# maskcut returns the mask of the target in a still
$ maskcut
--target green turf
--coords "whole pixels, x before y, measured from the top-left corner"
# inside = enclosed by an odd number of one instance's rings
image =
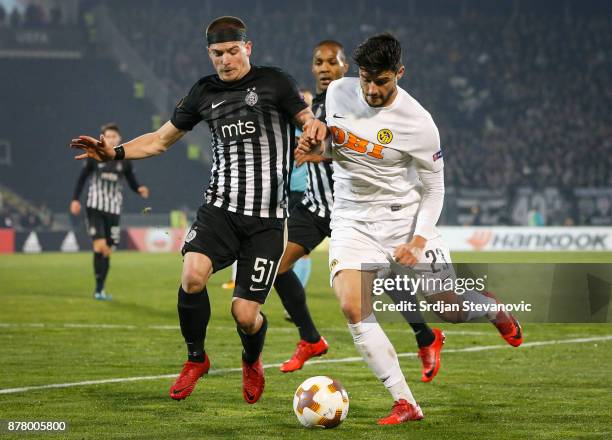
[[[25,393],[0,394],[0,419],[33,420],[66,420],[71,424],[68,434],[48,435],[39,438],[112,439],[305,438],[507,439],[612,438],[612,341],[522,347],[516,350],[506,346],[489,324],[441,325],[448,333],[440,375],[430,384],[419,383],[419,363],[415,357],[401,357],[401,364],[410,385],[425,414],[425,421],[392,427],[376,427],[375,420],[389,411],[391,403],[389,395],[362,361],[308,365],[302,371],[284,376],[275,367],[267,370],[266,392],[259,403],[250,407],[241,400],[241,373],[227,372],[206,377],[188,400],[176,403],[166,396],[172,378],[30,391]],[[176,298],[181,257],[165,254],[124,253],[114,254],[107,289],[115,296],[112,302],[102,303],[91,300],[91,254],[0,255],[0,389],[90,380],[178,373],[185,351],[177,325]],[[299,425],[292,411],[292,393],[305,378],[315,375],[329,375],[342,381],[351,396],[348,419],[336,430],[307,430]],[[308,298],[313,317],[332,346],[326,360],[357,356],[341,312],[327,281],[326,254],[316,253]],[[209,286],[213,311],[206,347],[215,369],[237,368],[240,364],[239,340],[229,311],[231,294],[219,286],[229,276],[227,272],[214,276]],[[264,358],[266,363],[279,363],[288,357],[298,337],[292,325],[284,321],[279,299],[273,292],[265,306],[270,322]],[[455,261],[520,262],[612,262],[612,254],[575,253],[545,254],[479,254],[454,254]],[[526,324],[525,342],[612,335],[611,324]],[[383,324],[398,352],[414,353],[414,337],[403,322]],[[497,345],[501,349],[469,352],[450,352],[480,345]],[[33,435],[0,434],[0,438],[37,438]],[[87,328],[83,325],[114,324],[122,328]]]

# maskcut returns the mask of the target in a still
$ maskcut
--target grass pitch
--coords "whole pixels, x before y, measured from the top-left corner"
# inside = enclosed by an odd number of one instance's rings
[[[0,434],[0,438],[128,439],[287,438],[373,438],[451,439],[500,438],[509,439],[612,438],[612,339],[611,324],[525,324],[525,344],[516,350],[506,345],[490,324],[439,325],[447,332],[442,368],[434,382],[422,385],[414,338],[406,323],[383,323],[398,352],[407,354],[399,359],[407,379],[425,414],[425,420],[392,427],[376,427],[377,418],[387,414],[392,403],[389,395],[363,362],[347,359],[358,357],[336,300],[328,284],[327,254],[314,253],[308,299],[314,320],[332,347],[321,363],[307,364],[302,371],[283,375],[276,366],[266,369],[266,390],[261,400],[251,407],[241,399],[240,344],[229,310],[231,293],[220,288],[230,273],[216,274],[208,286],[213,310],[206,345],[214,372],[200,381],[190,399],[175,403],[166,395],[173,378],[160,376],[177,374],[186,355],[177,321],[176,300],[181,258],[172,254],[140,254],[124,252],[113,255],[107,289],[115,298],[110,302],[92,301],[91,253],[0,256],[0,420],[65,420],[70,424],[67,434]],[[329,375],[343,382],[350,395],[350,408],[347,420],[335,430],[308,430],[300,426],[292,411],[292,395],[302,380],[315,375]],[[265,364],[278,364],[290,356],[299,336],[291,323],[285,322],[278,296],[272,291],[265,307],[270,323],[264,354]],[[455,261],[520,262],[612,262],[612,254],[577,253],[515,254],[454,254]],[[96,384],[6,392],[10,389],[80,382],[102,381]]]

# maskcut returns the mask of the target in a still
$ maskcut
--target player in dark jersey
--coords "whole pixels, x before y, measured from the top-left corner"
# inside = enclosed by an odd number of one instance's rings
[[[71,214],[77,216],[81,211],[81,205],[79,199],[87,179],[90,178],[86,205],[87,221],[87,230],[93,241],[95,287],[94,298],[100,300],[108,300],[112,298],[104,290],[105,282],[110,266],[110,260],[111,250],[118,245],[120,234],[119,224],[123,197],[122,176],[126,180],[131,189],[145,199],[149,197],[149,190],[146,186],[140,185],[137,181],[130,161],[120,162],[98,163],[93,159],[87,159],[77,181],[70,206]],[[122,138],[117,124],[110,123],[101,127],[101,132],[108,143],[114,147],[120,144]]]
[[[252,43],[247,39],[245,23],[234,17],[221,17],[212,21],[206,31],[209,56],[217,73],[201,78],[178,104],[171,119],[155,132],[143,135],[114,149],[102,137],[99,141],[86,135],[72,140],[71,147],[85,150],[76,159],[91,157],[101,161],[144,158],[161,154],[202,120],[206,121],[212,134],[213,166],[204,204],[199,209],[197,218],[185,239],[182,277],[178,297],[178,311],[181,330],[187,345],[188,359],[169,393],[173,399],[180,400],[190,395],[200,377],[209,371],[210,361],[204,349],[205,334],[210,315],[210,306],[206,285],[211,274],[238,261],[238,270],[231,308],[242,344],[243,396],[247,403],[255,403],[262,394],[265,380],[261,357],[267,326],[266,317],[259,311],[273,284],[286,243],[286,227],[289,175],[293,149],[295,145],[294,124],[302,128],[304,138],[318,143],[325,138],[326,126],[316,119],[299,94],[294,80],[280,69],[250,65]]]
[[[300,338],[295,351],[290,359],[281,365],[281,371],[288,372],[299,370],[308,359],[325,354],[328,349],[328,344],[318,332],[313,322],[306,304],[305,290],[291,269],[294,263],[310,252],[331,234],[330,225],[330,217],[333,204],[333,175],[331,160],[317,154],[304,155],[299,150],[296,154],[297,164],[306,163],[308,168],[308,185],[301,202],[292,209],[288,224],[289,231],[287,248],[281,262],[278,274],[274,285],[286,309],[299,330]],[[313,52],[312,71],[315,78],[317,96],[313,100],[312,109],[316,117],[325,122],[325,102],[327,88],[332,81],[343,77],[349,69],[343,47],[339,42],[332,40],[325,40],[316,45]],[[419,349],[419,356],[423,364],[421,380],[427,383],[434,378],[440,368],[440,353],[444,340],[444,335],[440,329],[430,329],[419,312],[412,312],[403,316],[413,329]]]

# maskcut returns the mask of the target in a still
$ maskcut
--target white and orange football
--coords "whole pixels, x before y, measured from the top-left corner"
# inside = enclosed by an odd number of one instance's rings
[[[326,376],[315,376],[306,380],[299,386],[294,395],[293,404],[294,411],[300,423],[306,427],[312,427],[333,428],[337,426],[346,418],[349,408],[349,402],[348,395],[345,389],[338,381]]]

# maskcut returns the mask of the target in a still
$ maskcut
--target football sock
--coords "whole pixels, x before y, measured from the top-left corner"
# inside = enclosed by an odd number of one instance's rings
[[[387,293],[391,299],[397,304],[401,304],[402,301],[408,300],[416,306],[414,310],[403,310],[399,312],[407,323],[410,325],[413,331],[419,348],[431,345],[435,341],[435,336],[431,328],[427,325],[423,316],[418,307],[418,303],[414,295],[409,295],[408,298],[404,292],[395,292],[391,291]]]
[[[298,329],[300,334],[300,338],[310,343],[314,343],[319,341],[321,337],[316,328],[313,322],[306,303],[306,295],[303,286],[295,273],[291,270],[282,274],[278,274],[274,283],[274,286],[278,293],[284,307],[287,311]]]
[[[435,338],[434,334],[430,327],[425,323],[415,323],[409,322],[410,326],[411,326],[413,331],[419,348],[426,347],[430,345],[434,342]]]
[[[487,305],[496,304],[496,300],[492,298],[486,296],[481,293],[474,291],[467,291],[459,296],[460,303],[463,303],[464,301],[468,301],[474,304],[482,304]],[[498,311],[473,310],[472,306],[467,313],[466,322],[482,317],[486,317],[490,320],[495,319]]]
[[[373,314],[360,322],[347,324],[353,337],[355,346],[377,378],[382,381],[393,397],[394,401],[404,399],[411,404],[416,404],[415,400],[407,384],[404,376],[401,370],[396,352],[393,346],[377,321]]]
[[[104,288],[106,276],[107,276],[110,264],[109,262],[110,258],[105,256],[101,253],[97,252],[94,252],[94,260],[93,258],[95,280],[96,284],[96,292],[101,292]]]
[[[265,315],[260,312],[262,316],[263,320],[261,327],[256,333],[250,335],[245,333],[237,326],[237,331],[240,337],[243,347],[242,357],[245,362],[252,365],[259,357],[263,349],[267,327],[267,319]]]
[[[105,283],[110,267],[110,256],[103,256],[102,259],[102,271],[101,275],[102,281],[102,290],[104,289]]]
[[[305,257],[300,258],[294,265],[293,269],[304,289],[307,285],[311,273],[311,269],[312,263],[310,257]]]
[[[201,292],[189,294],[185,292],[181,285],[178,292],[178,312],[181,330],[183,336],[187,345],[188,357],[189,361],[196,362],[204,362],[204,342],[206,334],[206,329],[211,315],[211,311],[209,299],[206,287]]]

